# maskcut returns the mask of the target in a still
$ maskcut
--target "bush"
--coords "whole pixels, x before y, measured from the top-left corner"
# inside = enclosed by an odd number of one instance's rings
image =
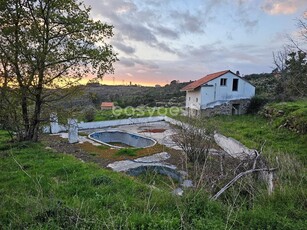
[[[247,113],[250,114],[257,114],[264,106],[265,105],[267,104],[269,100],[268,99],[264,97],[254,96],[251,100],[250,104],[247,110]]]
[[[262,111],[262,115],[270,119],[276,127],[284,127],[290,130],[298,133],[305,134],[307,133],[307,101],[305,98],[304,100],[300,100],[292,102],[285,102],[270,104],[264,107]]]
[[[119,150],[118,150],[116,154],[117,155],[124,155],[131,156],[135,156],[137,155],[136,152],[138,149],[139,148],[124,148]]]
[[[85,109],[84,112],[84,118],[86,122],[89,122],[94,121],[96,110],[94,107],[89,107]]]

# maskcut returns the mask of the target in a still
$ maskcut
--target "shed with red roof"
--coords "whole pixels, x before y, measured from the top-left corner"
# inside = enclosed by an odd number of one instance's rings
[[[112,102],[102,102],[101,105],[101,110],[110,110],[114,108],[114,103]]]

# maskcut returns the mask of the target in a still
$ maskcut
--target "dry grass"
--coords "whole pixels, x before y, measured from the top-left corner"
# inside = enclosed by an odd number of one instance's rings
[[[151,147],[139,149],[136,152],[136,156],[121,155],[117,155],[118,149],[114,149],[112,148],[92,145],[92,144],[88,142],[85,142],[81,144],[78,144],[80,148],[92,155],[94,155],[97,157],[116,161],[120,160],[124,160],[131,159],[129,160],[135,159],[137,158],[151,155],[165,151],[165,147],[163,145],[157,144]]]

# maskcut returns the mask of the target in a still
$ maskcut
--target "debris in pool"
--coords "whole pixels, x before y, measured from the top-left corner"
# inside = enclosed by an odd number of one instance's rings
[[[144,132],[153,133],[162,133],[166,131],[166,129],[145,129],[139,132],[140,133],[146,133]]]

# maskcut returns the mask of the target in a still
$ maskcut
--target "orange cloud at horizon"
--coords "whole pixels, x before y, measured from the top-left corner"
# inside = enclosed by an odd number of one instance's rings
[[[169,83],[161,82],[142,81],[141,81],[134,79],[125,79],[122,77],[120,77],[109,75],[100,80],[99,78],[98,81],[101,85],[133,85],[150,86],[154,86],[158,85],[163,86]],[[80,84],[84,85],[88,83],[94,77],[83,77],[79,82]],[[117,79],[121,79],[122,80],[117,80]],[[114,77],[114,81],[113,78],[113,77]]]

